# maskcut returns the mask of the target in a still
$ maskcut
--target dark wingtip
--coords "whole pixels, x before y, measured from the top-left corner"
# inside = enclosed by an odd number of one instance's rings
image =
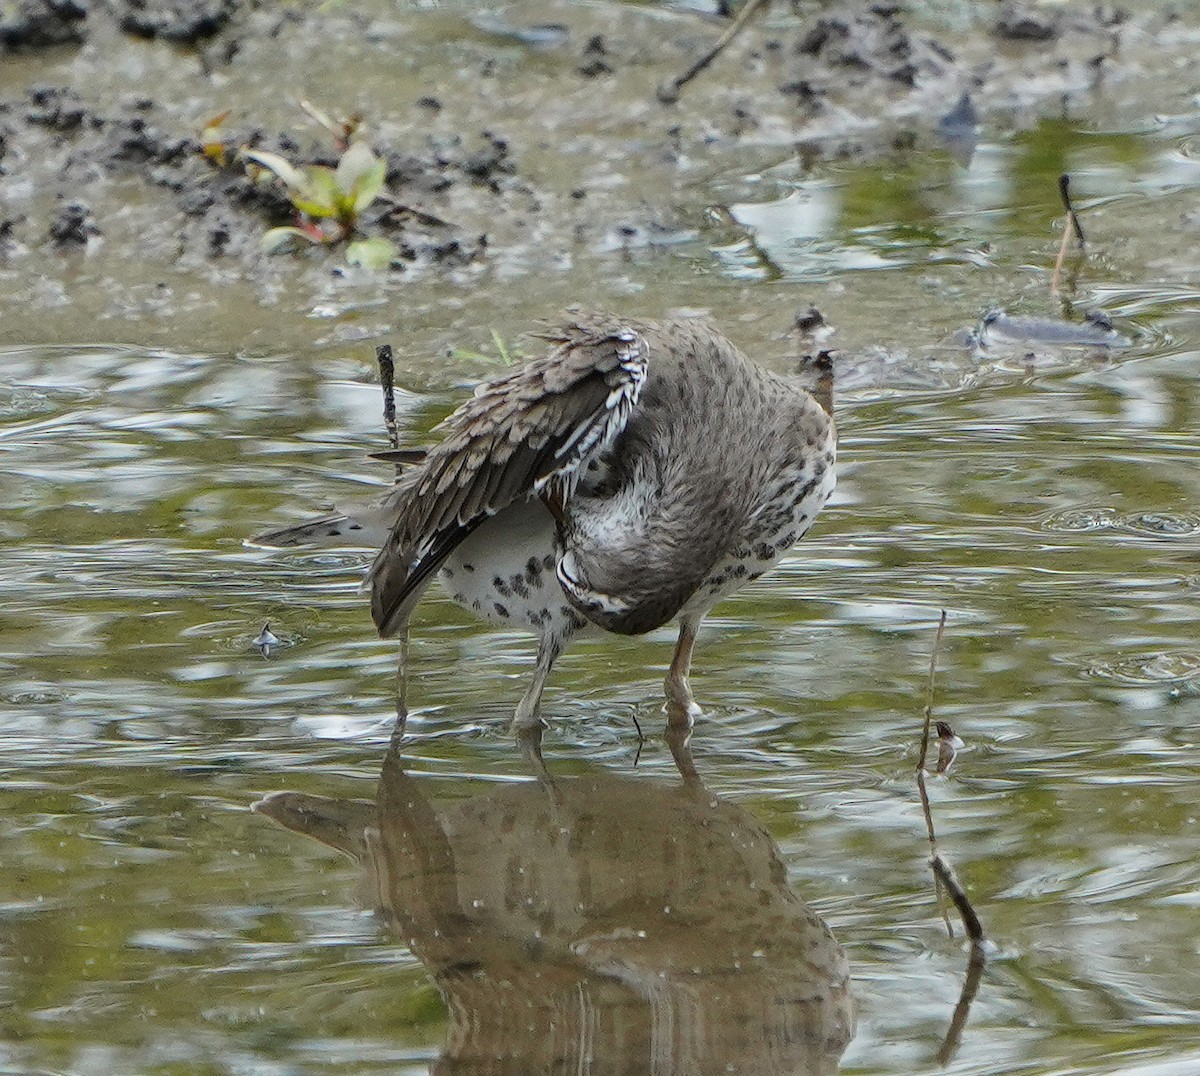
[[[410,466],[423,463],[429,450],[423,448],[389,448],[368,453],[369,458]]]

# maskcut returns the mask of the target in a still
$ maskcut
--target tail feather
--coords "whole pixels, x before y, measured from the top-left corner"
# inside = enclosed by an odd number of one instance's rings
[[[348,515],[331,515],[263,533],[251,539],[250,544],[273,547],[315,546],[328,547],[344,547],[349,546],[379,548],[387,534],[371,523]]]

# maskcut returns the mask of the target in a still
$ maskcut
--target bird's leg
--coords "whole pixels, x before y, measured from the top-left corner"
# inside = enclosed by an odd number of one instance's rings
[[[667,702],[668,727],[674,729],[691,727],[695,718],[702,713],[691,692],[689,677],[692,656],[701,617],[681,617],[678,642],[664,685]]]
[[[538,714],[540,699],[553,664],[565,646],[566,638],[555,634],[548,634],[540,637],[534,674],[529,686],[517,707],[511,726],[513,733],[519,733],[542,724]]]

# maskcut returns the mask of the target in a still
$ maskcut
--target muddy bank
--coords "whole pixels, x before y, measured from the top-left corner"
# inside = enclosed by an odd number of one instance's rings
[[[746,30],[730,51],[668,107],[655,99],[655,87],[710,44],[721,24],[692,13],[621,5],[518,4],[493,17],[467,11],[399,12],[384,4],[279,9],[248,2],[25,0],[0,16],[0,45],[7,53],[0,91],[0,271],[7,342],[57,337],[29,313],[79,309],[85,323],[191,314],[194,332],[240,289],[233,301],[306,313],[329,303],[386,304],[418,278],[467,296],[481,273],[513,279],[682,249],[698,256],[705,232],[738,226],[705,203],[703,177],[793,151],[801,162],[871,160],[930,149],[968,155],[982,126],[1031,124],[1044,111],[1068,110],[1119,83],[1141,81],[1186,53],[1187,28],[1167,12],[1072,11],[1010,3],[973,10],[956,25],[933,23],[894,3],[826,5],[804,19],[780,12]],[[384,190],[334,240],[278,256],[263,251],[262,236],[273,227],[308,223],[283,183],[246,161],[243,150],[270,153],[297,167],[336,167],[346,142],[310,118],[313,110],[360,125],[355,132],[387,166]],[[346,239],[383,237],[395,252],[373,273],[349,265]]]

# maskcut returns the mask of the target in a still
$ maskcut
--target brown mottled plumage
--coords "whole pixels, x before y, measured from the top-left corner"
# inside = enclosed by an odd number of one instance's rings
[[[262,537],[273,544],[291,544],[353,529],[365,534],[384,528],[387,534],[368,576],[374,621],[384,637],[399,633],[435,572],[457,601],[496,623],[530,628],[539,636],[538,667],[513,721],[518,727],[536,723],[539,698],[551,665],[571,635],[592,624],[622,634],[642,634],[678,617],[681,635],[666,683],[672,723],[689,723],[697,709],[687,683],[691,652],[700,620],[718,600],[768,569],[805,532],[832,491],[836,436],[829,410],[797,383],[751,364],[710,322],[693,318],[651,322],[574,311],[563,324],[540,335],[551,345],[545,354],[486,382],[437,429],[443,439],[424,453],[404,453],[405,471],[370,520],[328,519]]]

